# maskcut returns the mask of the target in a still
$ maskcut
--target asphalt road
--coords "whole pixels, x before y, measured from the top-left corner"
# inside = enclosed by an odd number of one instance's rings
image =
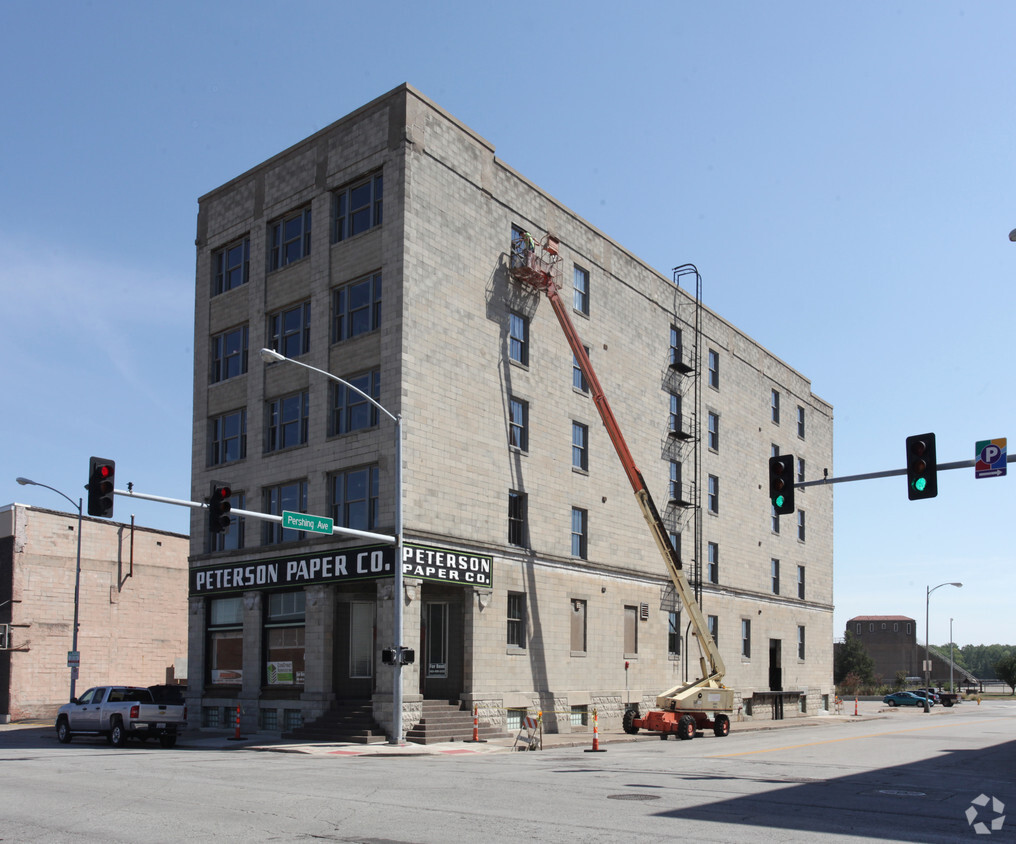
[[[689,742],[652,740],[604,744],[605,753],[590,753],[581,747],[557,747],[534,753],[446,753],[422,756],[354,756],[254,751],[244,748],[182,746],[171,750],[139,745],[116,751],[101,740],[76,739],[70,746],[57,745],[50,728],[0,730],[0,841],[37,842],[89,841],[116,842],[240,841],[435,842],[539,841],[543,842],[772,841],[810,842],[1016,840],[1016,817],[1003,819],[1009,805],[1016,813],[1016,701],[933,709],[933,713],[900,709],[879,718],[735,733],[725,739],[707,735]]]

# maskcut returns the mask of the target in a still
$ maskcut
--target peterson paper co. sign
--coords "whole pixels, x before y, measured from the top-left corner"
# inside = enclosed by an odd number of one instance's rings
[[[263,589],[281,589],[313,584],[375,579],[393,576],[394,547],[390,546],[368,546],[318,552],[304,555],[214,565],[192,569],[190,573],[190,592],[191,596]],[[403,549],[403,576],[451,584],[492,587],[493,556],[406,543]]]

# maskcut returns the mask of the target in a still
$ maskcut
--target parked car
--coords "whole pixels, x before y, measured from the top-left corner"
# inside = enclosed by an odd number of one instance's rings
[[[105,735],[111,744],[121,748],[129,737],[142,739],[159,738],[162,747],[174,747],[179,733],[186,725],[186,705],[156,702],[151,691],[147,687],[125,686],[105,686],[91,688],[59,709],[56,721],[57,739],[62,743],[69,743],[74,735]]]
[[[952,707],[959,699],[959,694],[947,692],[941,690],[937,691],[929,689],[932,694],[931,699],[940,704],[946,707]],[[919,693],[926,691],[925,689],[917,689],[916,692]]]
[[[883,702],[891,707],[896,706],[924,706],[925,699],[911,692],[896,692],[884,696]],[[930,706],[934,705],[934,701],[929,701]]]
[[[912,691],[919,697],[923,697],[927,696],[932,703],[941,703],[941,698],[934,690],[930,689],[919,688]]]

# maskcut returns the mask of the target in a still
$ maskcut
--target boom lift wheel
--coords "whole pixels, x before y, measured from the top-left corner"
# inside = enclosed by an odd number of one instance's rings
[[[678,736],[681,740],[689,740],[694,737],[696,730],[696,723],[694,718],[690,715],[684,715],[679,719],[677,728]]]

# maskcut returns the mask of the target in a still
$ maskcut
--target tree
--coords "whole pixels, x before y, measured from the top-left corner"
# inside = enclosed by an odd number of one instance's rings
[[[867,652],[862,641],[851,632],[847,630],[843,645],[836,649],[834,661],[834,681],[840,683],[850,674],[856,674],[861,681],[869,684],[873,682],[874,661]]]
[[[1009,653],[994,665],[995,675],[1012,688],[1012,694],[1016,694],[1016,653]]]

